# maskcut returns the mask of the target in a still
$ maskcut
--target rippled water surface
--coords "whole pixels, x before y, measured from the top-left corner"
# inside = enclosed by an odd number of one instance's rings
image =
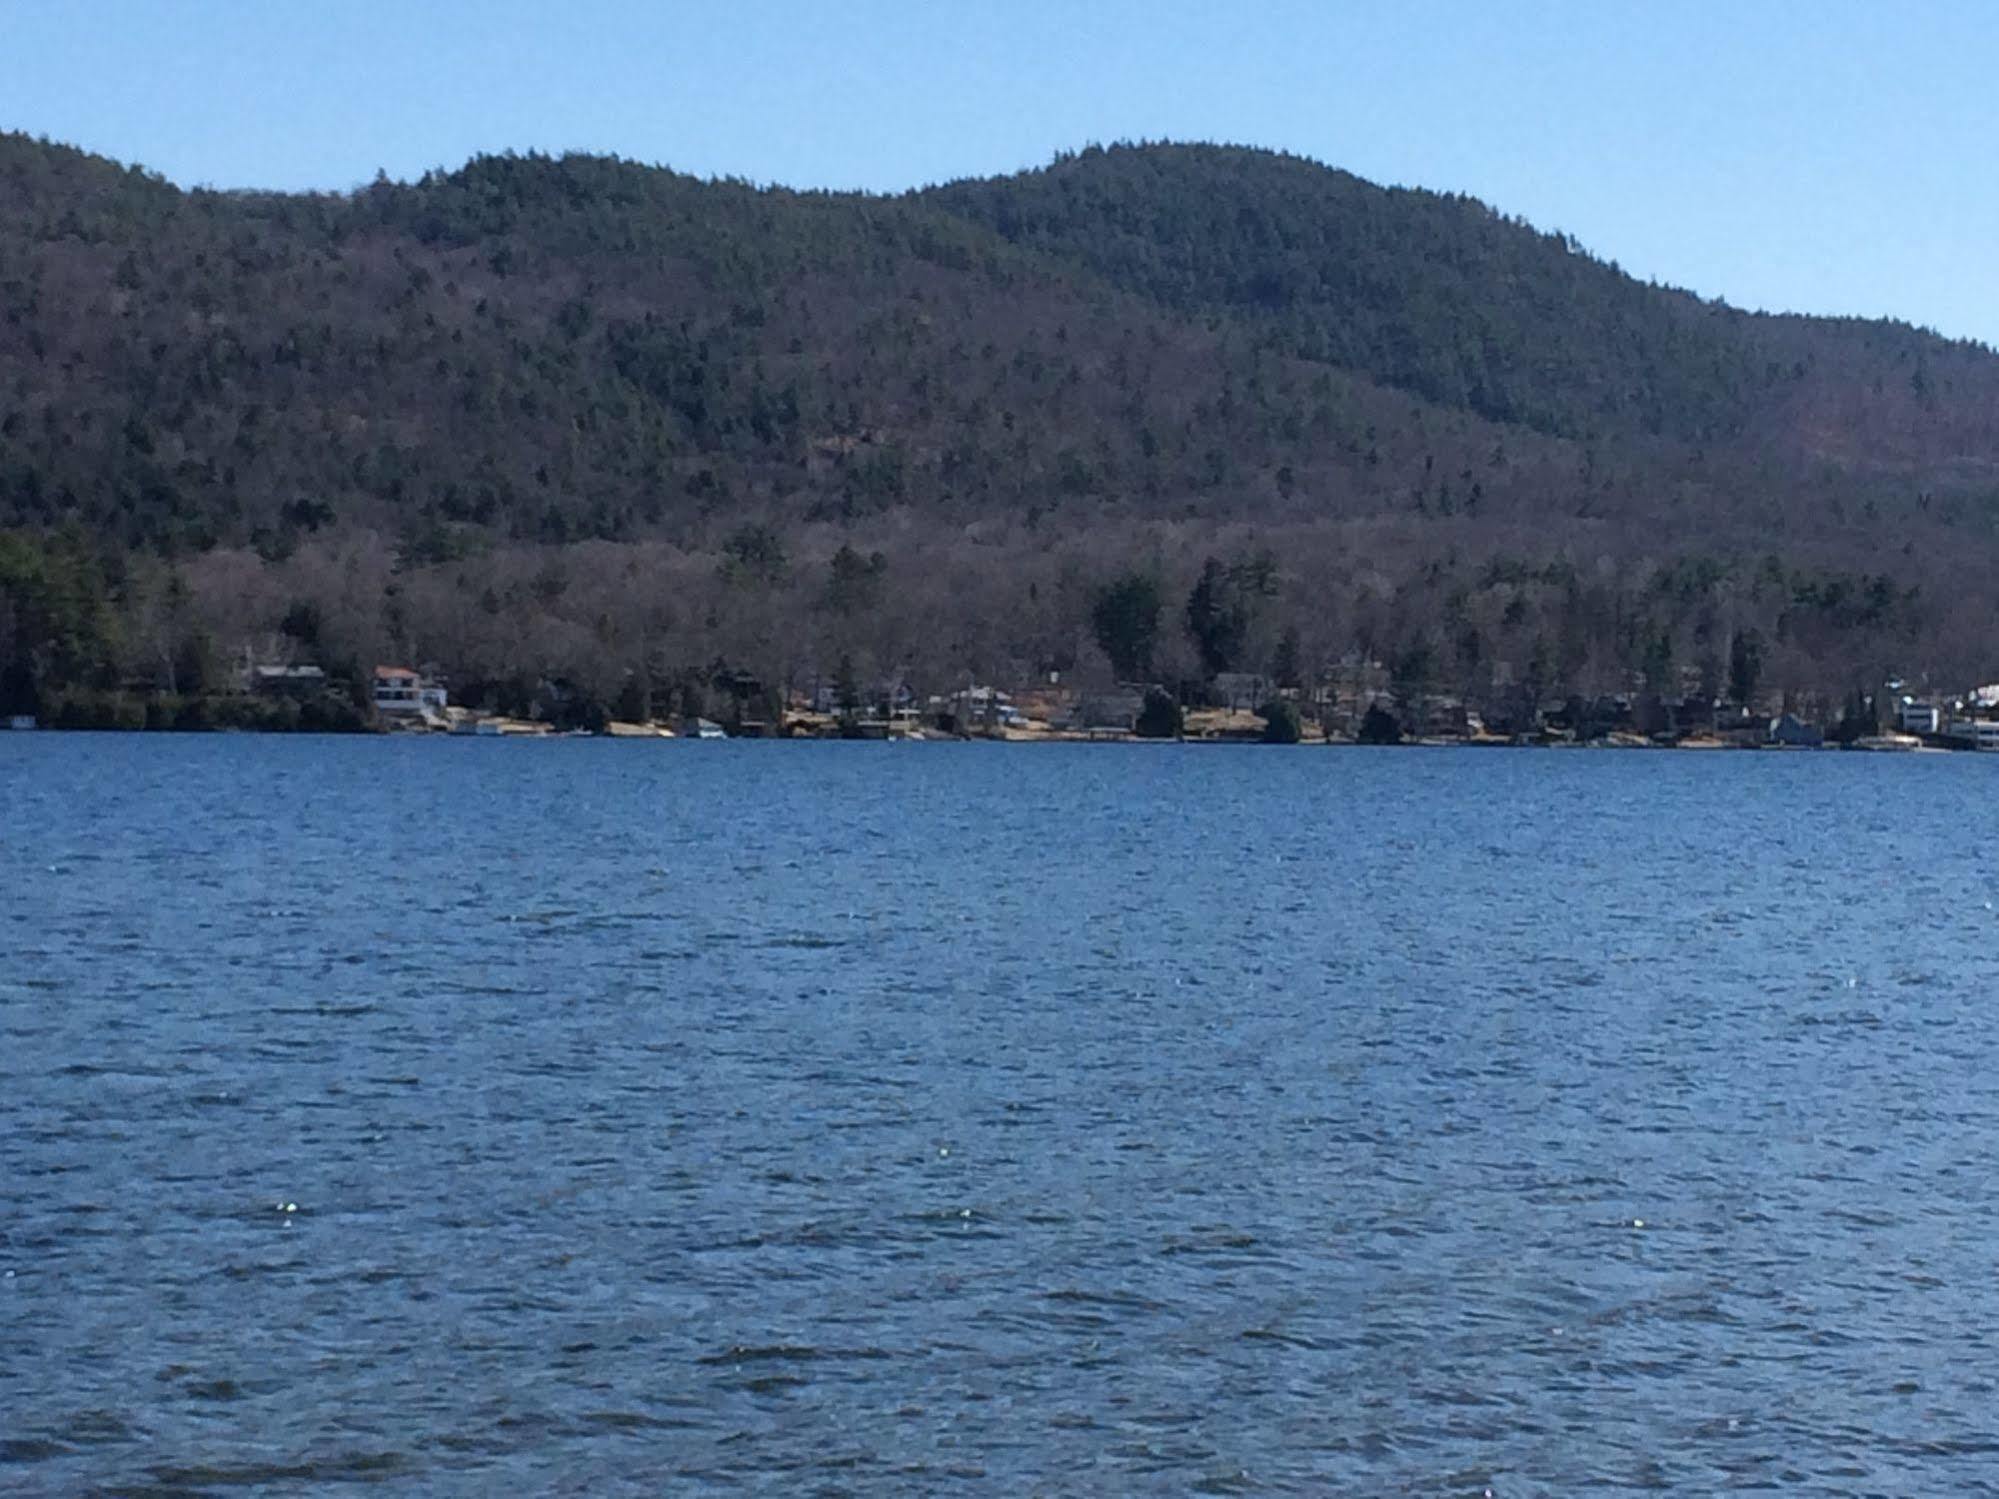
[[[619,1491],[1500,1494],[1775,1488],[1831,1494],[1999,1492],[1999,1188],[1994,1172],[1999,986],[1999,757],[319,740],[0,734],[0,1490]]]

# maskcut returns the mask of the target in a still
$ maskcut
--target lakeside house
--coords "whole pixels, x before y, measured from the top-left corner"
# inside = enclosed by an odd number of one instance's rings
[[[1275,694],[1271,681],[1259,673],[1227,671],[1217,673],[1213,679],[1213,693],[1218,707],[1230,712],[1254,712],[1269,702]]]
[[[973,684],[953,694],[931,697],[928,702],[928,718],[942,731],[959,734],[1017,728],[1025,722],[1025,716],[1007,692],[991,686]]]
[[[1454,696],[1437,695],[1424,698],[1413,712],[1406,715],[1404,731],[1420,738],[1431,739],[1455,739],[1475,737],[1484,731],[1483,720],[1463,700]]]
[[[1823,732],[1817,727],[1807,723],[1794,714],[1787,712],[1768,722],[1765,744],[1794,748],[1821,748],[1824,741]]]
[[[841,689],[836,685],[821,683],[814,691],[810,700],[811,710],[821,715],[836,717],[852,713],[871,719],[889,720],[915,713],[917,699],[914,690],[902,679],[884,679],[868,686],[854,688],[852,702],[844,701]]]
[[[425,719],[442,714],[447,705],[447,693],[442,684],[425,678],[418,672],[405,667],[378,665],[373,673],[373,702],[377,712],[392,719]]]
[[[1905,696],[1898,705],[1897,724],[1902,733],[1923,736],[1939,734],[1942,726],[1942,710],[1934,704],[1917,702]]]
[[[259,665],[249,669],[245,685],[251,692],[264,695],[297,698],[309,697],[323,690],[327,684],[326,672],[318,665]]]
[[[1080,698],[1079,690],[1054,683],[1045,686],[1037,685],[1018,689],[1012,702],[1020,714],[1022,724],[1037,723],[1051,727],[1070,721]]]
[[[1063,727],[1082,732],[1092,738],[1115,738],[1131,736],[1144,706],[1144,692],[1138,688],[1122,685],[1116,689],[1083,696],[1074,704],[1067,722]]]
[[[1999,751],[1999,720],[1970,717],[1957,717],[1950,721],[1945,732],[1946,737],[1961,746],[1981,751]]]

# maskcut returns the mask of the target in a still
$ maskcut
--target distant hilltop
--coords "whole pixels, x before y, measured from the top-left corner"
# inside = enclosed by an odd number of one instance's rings
[[[0,139],[0,524],[22,536],[17,601],[64,528],[86,538],[105,590],[98,644],[52,643],[44,615],[0,621],[15,676],[122,678],[201,643],[227,656],[283,637],[329,666],[423,657],[463,681],[668,679],[742,669],[768,681],[831,675],[839,658],[926,681],[1115,669],[1091,616],[1121,578],[1153,579],[1162,617],[1147,677],[1201,684],[1223,668],[1263,671],[1288,632],[1310,658],[1422,659],[1462,695],[1499,670],[1597,693],[1715,672],[1743,630],[1766,642],[1774,679],[1829,701],[1890,675],[1988,677],[1999,630],[1972,602],[1999,559],[1999,356],[1897,324],[1750,314],[1649,283],[1469,198],[1379,187],[1304,159],[1240,147],[1158,144],[1085,150],[1035,171],[885,197],[753,188],[600,157],[501,156],[340,196],[183,191],[143,171],[17,135]],[[1268,557],[1241,640],[1219,650],[1183,617],[1209,560],[1236,577]]]

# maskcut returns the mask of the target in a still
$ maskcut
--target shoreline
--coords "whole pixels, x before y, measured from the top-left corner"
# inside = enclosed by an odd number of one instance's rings
[[[1369,742],[1337,735],[1304,738],[1292,743],[1271,743],[1249,735],[1146,737],[1125,732],[1052,730],[1047,732],[967,735],[928,731],[883,736],[812,733],[724,735],[730,741],[800,744],[937,744],[1234,747],[1306,750],[1338,749],[1469,750],[1648,753],[1804,754],[1841,753],[1937,756],[1981,753],[1976,746],[1911,743],[1738,744],[1715,740],[1650,741],[1631,736],[1609,736],[1590,740],[1412,737],[1390,742]],[[29,729],[0,727],[0,739],[65,735],[174,738],[226,736],[400,740],[545,742],[555,740],[713,742],[659,725],[615,724],[600,732],[510,721],[504,729],[486,733],[389,727],[347,730],[202,727],[35,726]]]

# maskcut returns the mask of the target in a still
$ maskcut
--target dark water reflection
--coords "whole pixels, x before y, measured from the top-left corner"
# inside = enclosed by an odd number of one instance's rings
[[[1958,758],[181,739],[0,735],[0,1489],[394,1490],[1170,1493],[1999,1492],[1993,1004],[1999,967],[1993,759]]]

